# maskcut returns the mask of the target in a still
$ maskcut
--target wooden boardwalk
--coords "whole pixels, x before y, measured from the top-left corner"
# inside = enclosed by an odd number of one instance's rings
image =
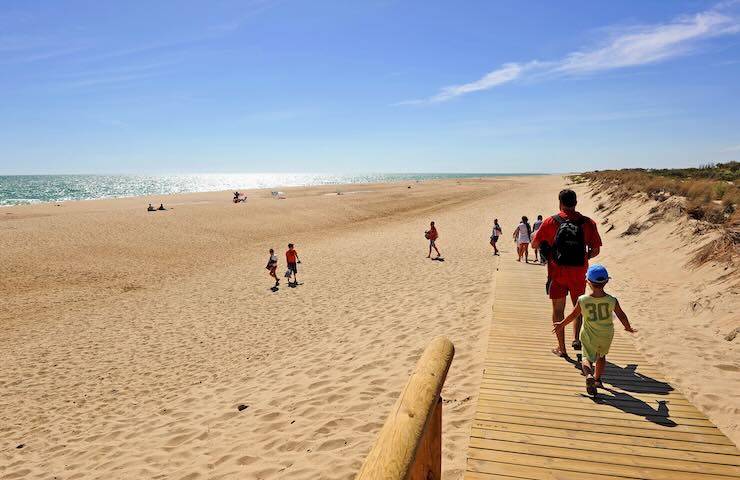
[[[494,307],[484,374],[468,452],[466,479],[531,479],[546,480],[626,479],[679,480],[740,479],[740,450],[704,416],[639,355],[615,319],[616,332],[604,376],[604,385],[595,401],[586,395],[585,382],[575,362],[558,358],[549,351],[555,344],[550,325],[551,308],[544,290],[545,273],[543,267],[518,263],[501,257],[496,278]],[[572,339],[572,326],[566,328],[567,346]]]

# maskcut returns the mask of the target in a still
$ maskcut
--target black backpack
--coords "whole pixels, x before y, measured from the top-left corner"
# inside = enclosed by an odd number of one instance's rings
[[[583,225],[589,219],[583,215],[577,221],[571,221],[563,218],[556,214],[552,218],[557,222],[559,226],[555,236],[554,243],[551,253],[551,257],[556,264],[564,266],[584,266],[586,259],[586,249]]]

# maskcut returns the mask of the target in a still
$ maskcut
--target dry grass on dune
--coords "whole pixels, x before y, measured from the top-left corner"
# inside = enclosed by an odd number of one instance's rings
[[[572,176],[571,180],[577,183],[590,183],[596,190],[608,192],[613,205],[599,204],[596,210],[608,210],[631,198],[642,196],[657,201],[661,205],[653,207],[653,220],[658,220],[663,214],[663,210],[672,209],[697,221],[696,232],[718,231],[718,237],[700,248],[689,263],[694,266],[700,266],[710,259],[731,263],[740,253],[740,174],[740,162],[728,162],[696,168],[651,170],[633,169],[595,171]],[[622,235],[636,235],[646,226],[634,222]]]

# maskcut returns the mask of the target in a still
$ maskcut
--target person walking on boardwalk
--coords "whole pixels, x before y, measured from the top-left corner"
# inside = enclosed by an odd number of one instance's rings
[[[291,284],[291,275],[294,279],[291,285],[298,286],[297,274],[298,272],[297,265],[300,261],[297,252],[294,248],[294,244],[290,243],[288,245],[288,249],[286,252],[286,259],[288,270],[287,275],[289,287]]]
[[[531,247],[548,251],[548,277],[546,288],[548,295],[552,302],[552,323],[563,321],[567,294],[569,293],[574,306],[579,297],[585,293],[586,281],[585,277],[588,266],[588,259],[598,256],[602,242],[595,222],[576,211],[577,199],[576,193],[568,188],[559,192],[560,213],[545,219],[533,239]],[[562,358],[567,356],[563,330],[557,330],[558,347],[551,351]],[[581,344],[579,337],[582,319],[578,316],[574,323],[574,339],[571,347],[580,352]]]
[[[273,248],[269,250],[270,255],[266,268],[269,272],[269,275],[275,279],[275,287],[279,287],[279,280],[277,276],[276,272],[278,265],[278,259],[275,253]]]
[[[427,258],[431,258],[431,253],[433,248],[437,254],[436,258],[440,258],[441,255],[436,245],[436,241],[439,235],[435,226],[435,222],[433,220],[430,224],[430,229],[425,232],[425,236],[429,241],[429,252]]]
[[[534,236],[542,224],[543,220],[543,219],[542,215],[538,215],[537,220],[533,223],[532,228],[532,233]],[[538,259],[538,254],[539,250],[533,247],[533,250],[535,258],[535,262],[539,262],[544,263],[544,258],[540,255]]]
[[[528,263],[528,246],[531,240],[531,234],[532,232],[531,227],[526,216],[521,216],[521,223],[516,228],[513,233],[514,240],[517,246],[518,261],[521,261],[523,255],[525,258],[525,263]]]
[[[502,230],[498,222],[498,219],[494,219],[494,223],[492,231],[492,234],[490,238],[490,243],[494,250],[494,255],[500,255],[497,247],[497,243],[498,239],[502,234]]]
[[[632,333],[637,332],[631,326],[627,317],[616,298],[606,293],[604,289],[610,278],[605,267],[599,264],[594,264],[587,269],[586,278],[591,291],[589,295],[584,294],[579,297],[574,309],[564,320],[554,323],[553,332],[562,334],[564,327],[581,315],[583,319],[583,327],[580,333],[580,338],[584,358],[588,363],[582,361],[581,366],[586,379],[586,389],[588,394],[594,397],[597,393],[597,387],[603,388],[602,377],[608,352],[614,335],[613,313],[617,316],[626,331]]]

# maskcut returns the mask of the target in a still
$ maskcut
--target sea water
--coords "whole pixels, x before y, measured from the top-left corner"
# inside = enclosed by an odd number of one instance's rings
[[[0,206],[108,198],[157,195],[178,193],[287,187],[345,184],[381,183],[403,181],[418,181],[457,178],[471,178],[510,175],[514,174],[469,173],[463,174],[314,174],[259,173],[261,174],[187,174],[165,175],[28,175],[0,176]]]

